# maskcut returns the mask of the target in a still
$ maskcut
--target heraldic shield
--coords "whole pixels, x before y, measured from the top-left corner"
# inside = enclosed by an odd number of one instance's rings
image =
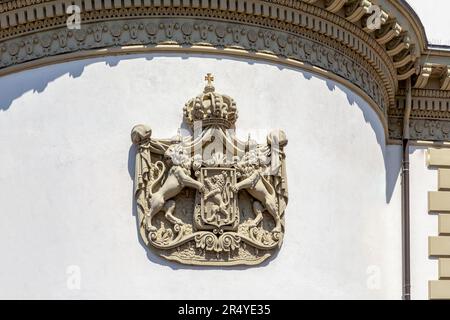
[[[284,214],[288,199],[284,148],[287,144],[287,138],[283,130],[275,130],[268,134],[263,145],[251,140],[240,141],[235,134],[235,125],[237,118],[236,104],[232,98],[215,92],[212,75],[208,74],[204,92],[187,103],[184,108],[184,119],[191,129],[188,133],[172,139],[154,139],[150,128],[145,125],[137,125],[132,129],[131,138],[136,147],[135,196],[141,237],[147,246],[166,259],[189,265],[215,265],[220,266],[257,265],[273,255],[281,246],[285,229]]]
[[[205,186],[205,193],[200,196],[201,200],[201,206],[200,217],[195,219],[199,222],[199,228],[212,229],[215,234],[222,233],[226,230],[230,230],[236,231],[239,224],[239,216],[236,196],[230,187],[236,185],[236,170],[233,168],[201,168],[200,182]]]

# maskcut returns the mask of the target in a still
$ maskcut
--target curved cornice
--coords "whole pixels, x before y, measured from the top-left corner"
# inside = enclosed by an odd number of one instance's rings
[[[299,1],[272,0],[268,1],[244,0],[177,1],[139,0],[78,0],[84,13],[82,17],[83,29],[76,31],[67,30],[65,13],[66,5],[73,3],[62,0],[47,1],[34,4],[33,16],[25,15],[30,6],[25,6],[8,11],[8,19],[0,19],[0,23],[8,27],[0,31],[0,49],[1,57],[0,68],[6,68],[43,57],[101,46],[105,47],[118,45],[117,40],[111,34],[112,40],[108,42],[108,34],[113,33],[116,26],[111,25],[111,21],[134,19],[156,19],[170,17],[172,21],[165,21],[160,28],[173,30],[158,33],[158,38],[155,43],[152,33],[143,33],[139,39],[134,39],[132,30],[124,30],[128,35],[129,41],[121,42],[122,46],[134,44],[152,45],[173,41],[187,45],[194,45],[199,41],[209,45],[243,47],[247,50],[265,51],[307,62],[325,69],[335,69],[337,73],[356,84],[372,97],[385,115],[389,106],[395,105],[395,94],[398,84],[394,62],[384,47],[346,19],[324,9]],[[176,24],[175,20],[183,18],[216,21],[215,25],[210,25],[208,38],[196,40],[185,42],[182,32],[177,40],[169,35],[175,30],[169,25]],[[219,21],[226,21],[233,24],[224,26],[223,39],[229,39],[222,44],[215,30]],[[92,43],[87,47],[77,39],[83,32],[92,33],[94,37]],[[245,37],[247,26],[258,27],[255,37]],[[328,56],[327,48],[334,48],[332,55]],[[65,45],[74,37],[75,45]],[[17,18],[22,11],[22,19]],[[119,27],[128,28],[128,24]],[[99,33],[98,28],[105,29]]]
[[[0,0],[0,42],[5,40],[25,34],[58,25],[57,21],[48,22],[59,17],[67,17],[66,8],[72,4],[77,4],[82,8],[82,12],[87,14],[109,10],[116,10],[149,7],[187,7],[256,14],[256,11],[262,11],[262,15],[278,20],[284,21],[283,16],[287,11],[283,8],[288,8],[301,11],[306,8],[302,3],[312,4],[347,20],[365,32],[382,45],[387,53],[391,58],[398,73],[396,81],[404,80],[418,73],[423,64],[423,56],[429,57],[435,50],[437,55],[446,57],[450,62],[450,50],[438,50],[429,46],[423,26],[418,16],[407,2],[403,0],[272,0],[233,0],[229,1],[221,0]],[[377,30],[367,27],[367,21],[372,13],[371,9],[372,5],[377,5],[381,10],[381,29]]]
[[[414,32],[416,37],[418,40],[419,47],[423,52],[428,50],[429,45],[425,29],[422,22],[417,14],[414,9],[410,6],[408,2],[404,0],[390,0],[390,3],[398,10],[400,15],[404,16],[410,24],[410,32]]]
[[[215,48],[234,48],[248,52],[272,55],[280,60],[287,59],[319,68],[335,75],[357,87],[377,105],[377,111],[386,125],[388,115],[399,115],[399,90],[402,86],[402,81],[411,78],[416,89],[450,90],[450,66],[450,52],[429,48],[423,27],[413,10],[404,1],[390,0],[182,0],[0,0],[0,75],[61,60],[60,55],[86,57],[85,52],[113,48],[126,51],[127,47],[139,45],[151,49],[160,46],[201,46]],[[66,8],[73,3],[81,7],[82,30],[68,30],[66,26]],[[375,3],[381,10],[381,24],[379,29],[370,28],[367,23]]]
[[[186,7],[208,9],[266,16],[279,21],[286,21],[293,12],[303,11],[312,7],[304,4],[313,4],[316,9],[319,7],[329,13],[328,19],[339,24],[340,17],[358,28],[344,27],[358,33],[360,29],[370,36],[363,40],[370,42],[375,40],[384,48],[385,54],[389,55],[398,73],[398,79],[403,80],[411,75],[417,58],[416,49],[409,36],[407,28],[398,23],[395,15],[382,10],[381,29],[377,30],[366,26],[372,4],[377,4],[383,9],[391,1],[376,1],[372,2],[367,0],[308,0],[299,1],[287,0],[234,0],[230,1],[218,0],[78,0],[74,1],[68,0],[13,0],[0,4],[0,40],[7,39],[38,30],[48,25],[47,20],[57,20],[57,17],[66,17],[66,7],[73,3],[79,4],[83,13],[101,12],[107,10],[116,10],[147,7]],[[316,12],[320,16],[325,17],[324,12]],[[377,45],[371,44],[375,48]]]

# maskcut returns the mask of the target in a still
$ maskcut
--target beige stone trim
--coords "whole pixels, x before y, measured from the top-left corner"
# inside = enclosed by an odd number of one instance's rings
[[[435,280],[429,281],[429,299],[450,299],[450,208],[450,169],[446,169],[450,166],[450,149],[444,148],[430,148],[427,152],[427,165],[432,169],[437,168],[438,172],[438,191],[429,192],[428,197],[429,213],[439,213],[438,222],[439,227],[438,232],[439,236],[430,236],[428,239],[428,253],[430,257],[439,257],[439,280]]]
[[[439,217],[439,235],[445,235],[450,234],[450,215],[446,214],[440,214]]]
[[[450,169],[442,169],[442,168],[438,170],[438,189],[441,191],[449,191],[450,189]]]
[[[438,281],[429,281],[429,298],[433,300],[439,300],[450,299],[450,280],[440,280]]]
[[[450,256],[450,236],[440,236],[436,237],[429,237],[429,256],[435,256],[439,257],[444,256]]]
[[[449,142],[439,141],[434,141],[418,140],[414,140],[412,141],[411,141],[410,145],[413,146],[428,148],[450,148],[450,144]],[[402,143],[397,143],[400,144]]]
[[[450,258],[442,258],[440,259],[439,260],[439,278],[440,280],[449,279],[450,277]]]
[[[450,213],[450,192],[440,191],[436,192],[429,192],[428,196],[428,200],[429,212],[432,213],[446,212]]]
[[[438,149],[432,148],[428,150],[427,155],[427,165],[433,167],[450,167],[450,149]]]

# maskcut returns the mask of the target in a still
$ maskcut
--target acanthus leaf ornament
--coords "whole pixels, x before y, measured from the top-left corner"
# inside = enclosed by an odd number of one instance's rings
[[[269,133],[264,144],[240,141],[234,131],[238,113],[235,102],[231,97],[217,93],[213,85],[214,78],[209,73],[205,79],[207,83],[203,93],[188,102],[183,109],[185,122],[192,128],[192,134],[174,139],[154,139],[150,127],[139,124],[132,129],[131,138],[136,147],[135,194],[141,236],[147,246],[166,259],[189,265],[219,265],[223,266],[259,264],[274,254],[282,244],[284,232],[284,213],[288,199],[284,148],[287,144],[287,137],[281,129]]]

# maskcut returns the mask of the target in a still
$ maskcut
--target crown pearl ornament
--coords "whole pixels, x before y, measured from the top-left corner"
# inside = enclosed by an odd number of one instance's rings
[[[209,72],[204,79],[208,82],[207,83],[202,94],[188,101],[183,109],[184,117],[185,121],[193,128],[196,121],[201,121],[202,128],[209,127],[219,127],[225,129],[234,128],[238,115],[235,101],[231,97],[217,93],[213,84],[214,78]]]

